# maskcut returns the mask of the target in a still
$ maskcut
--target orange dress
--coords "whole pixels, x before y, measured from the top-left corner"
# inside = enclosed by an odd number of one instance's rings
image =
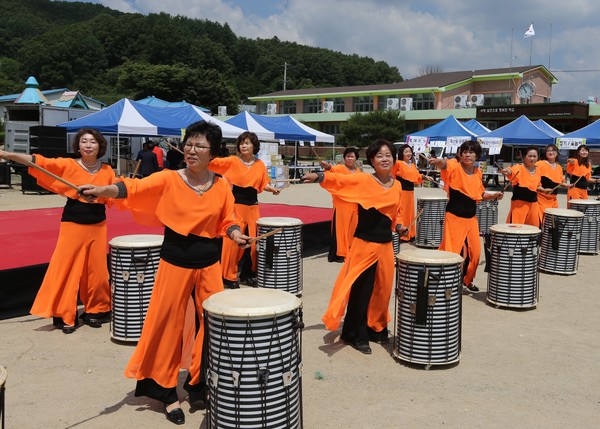
[[[243,232],[252,237],[257,236],[257,227],[256,222],[260,216],[257,194],[261,193],[269,183],[266,167],[262,161],[257,159],[251,166],[246,166],[239,157],[235,156],[221,158],[214,158],[209,165],[209,169],[224,176],[231,184],[235,200],[234,211]],[[224,240],[221,259],[223,278],[232,281],[237,281],[238,271],[238,265],[245,251],[230,240]],[[256,245],[252,244],[250,251],[252,263],[252,271],[256,272]]]
[[[506,177],[513,183],[513,195],[511,201],[511,205],[506,222],[510,223],[531,225],[540,228],[540,223],[539,208],[537,198],[537,189],[541,182],[541,176],[540,169],[536,168],[532,175],[521,163],[510,167],[512,174]]]
[[[541,160],[536,163],[536,168],[540,171],[541,177],[541,186],[544,188],[554,188],[561,184],[564,180],[564,175],[563,168],[558,163],[552,164],[545,160]],[[540,221],[543,220],[544,213],[547,208],[558,208],[557,193],[558,195],[558,188],[550,194],[547,194],[543,192],[538,192],[537,196],[538,198],[538,206]]]
[[[353,285],[361,274],[376,263],[376,269],[373,289],[368,303],[367,318],[368,327],[377,333],[385,330],[390,319],[388,307],[393,283],[394,269],[394,259],[392,241],[392,230],[399,221],[400,217],[401,186],[395,179],[391,188],[383,188],[370,174],[363,174],[343,175],[326,172],[324,180],[320,185],[327,191],[345,201],[360,205],[358,224],[361,224],[361,212],[372,209],[388,219],[389,231],[389,241],[383,242],[370,241],[360,237],[358,226],[353,240],[353,244],[336,280],[329,303],[328,307],[322,319],[327,329],[332,331],[338,329],[345,312]]]
[[[200,367],[204,334],[202,302],[213,294],[223,290],[218,244],[215,244],[215,239],[226,234],[227,229],[236,224],[234,214],[234,200],[228,182],[217,175],[212,186],[200,196],[187,185],[176,170],[163,170],[143,179],[123,179],[127,189],[127,199],[119,201],[132,212],[135,220],[144,225],[165,226],[165,238],[161,250],[161,257],[141,336],[125,370],[125,376],[139,380],[151,379],[163,388],[174,388],[177,384],[179,370],[182,366],[182,346],[184,342],[184,324],[186,320],[186,311],[190,297],[194,297],[196,315],[199,325],[193,344],[193,352],[190,368],[190,385],[197,385],[200,381]],[[205,263],[201,264],[194,260],[188,264],[166,258],[166,254],[174,248],[186,250],[180,244],[182,239],[188,247],[199,246],[208,249]],[[172,235],[180,238],[179,243],[171,240]]]
[[[39,185],[48,190],[69,198],[64,210],[57,243],[46,273],[30,312],[41,317],[61,317],[66,325],[74,325],[77,317],[77,303],[78,293],[86,313],[96,314],[111,311],[109,276],[107,265],[107,230],[103,206],[108,200],[100,198],[96,203],[89,203],[79,196],[74,189],[30,166],[29,173],[36,178]],[[114,172],[110,166],[103,164],[98,172],[91,174],[74,159],[62,158],[46,158],[40,155],[34,155],[36,164],[76,185],[93,184],[98,186],[111,184],[116,180]],[[102,212],[95,223],[86,223],[85,215],[81,219],[76,215],[87,209]],[[75,216],[67,215],[73,206],[77,207]]]
[[[447,189],[449,199],[446,208],[443,239],[438,249],[459,254],[469,261],[463,281],[465,285],[470,285],[475,277],[480,258],[481,248],[478,223],[476,216],[476,203],[482,199],[482,195],[485,190],[482,179],[482,171],[475,167],[472,175],[467,174],[456,159],[448,159],[445,169],[441,170],[441,178],[444,182]]]
[[[576,199],[588,199],[588,190],[587,192],[588,185],[587,180],[591,179],[592,167],[588,162],[588,166],[580,165],[578,160],[574,158],[574,164],[567,162],[566,167],[567,173],[571,175],[570,183],[575,184],[575,186],[568,189],[567,194],[567,200]]]
[[[414,186],[423,183],[423,177],[417,168],[414,163],[407,163],[402,160],[397,160],[391,171],[392,176],[398,179],[402,186],[402,199],[401,204],[403,209],[402,212],[402,225],[406,226],[411,224],[415,217]],[[416,225],[412,224],[407,234],[404,235],[400,238],[405,241],[409,241],[415,238],[416,234]]]
[[[355,203],[347,202],[332,194],[333,209],[332,220],[332,241],[329,253],[329,260],[332,261],[336,256],[345,258],[348,254],[352,242],[357,220],[357,206]],[[338,174],[364,174],[357,169],[353,170],[348,169],[344,164],[337,164],[331,168],[330,172]]]

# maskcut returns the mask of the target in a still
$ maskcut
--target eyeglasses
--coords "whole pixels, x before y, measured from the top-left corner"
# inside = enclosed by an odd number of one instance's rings
[[[197,151],[204,150],[209,150],[210,148],[210,146],[205,146],[188,143],[187,143],[183,146],[187,149],[190,150],[193,148]]]

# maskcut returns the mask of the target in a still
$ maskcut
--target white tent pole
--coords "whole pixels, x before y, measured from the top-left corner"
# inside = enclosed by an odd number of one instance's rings
[[[116,141],[117,147],[117,174],[116,172],[117,177],[120,177],[120,135],[118,131],[117,133],[117,143]]]

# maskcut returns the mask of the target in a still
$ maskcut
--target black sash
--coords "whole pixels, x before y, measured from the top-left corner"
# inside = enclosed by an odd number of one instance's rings
[[[525,187],[522,187],[516,184],[513,189],[513,193],[512,200],[514,201],[537,202],[537,192],[531,190]]]
[[[396,178],[400,183],[403,191],[414,191],[414,183],[408,180],[404,179],[399,176],[396,176]]]
[[[449,198],[448,202],[446,206],[446,211],[456,216],[463,218],[471,218],[476,216],[476,206],[477,202],[461,192],[452,188],[449,188]]]
[[[358,203],[358,221],[354,236],[366,241],[380,243],[392,242],[392,233],[391,229],[392,221],[386,216],[374,208],[366,210]]]
[[[235,203],[249,206],[258,204],[257,191],[254,187],[240,187],[233,184],[232,191],[235,199]]]
[[[164,234],[164,240],[161,247],[160,256],[162,259],[174,265],[184,268],[204,268],[214,264],[220,259],[220,247],[218,238],[206,238],[191,234],[186,236],[177,233],[168,227],[165,227]]]
[[[71,222],[79,224],[96,224],[106,220],[105,208],[105,204],[91,203],[85,203],[75,199],[67,198],[67,201],[64,207],[61,219],[61,222]]]

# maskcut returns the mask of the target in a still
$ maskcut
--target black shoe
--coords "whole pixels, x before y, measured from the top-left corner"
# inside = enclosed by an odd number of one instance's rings
[[[473,292],[478,292],[479,290],[479,288],[472,283],[468,284],[470,285],[464,285],[467,289]]]
[[[244,284],[250,287],[256,287],[257,285],[257,278],[255,277],[247,277],[249,278],[241,279],[240,278],[240,283]]]
[[[89,313],[83,313],[80,317],[83,323],[91,327],[96,328],[101,328],[102,324],[110,322],[111,318],[111,313],[109,310],[108,312],[96,313],[97,314]]]
[[[235,281],[233,281],[223,278],[223,282],[224,288],[231,289],[237,289],[241,286],[239,286],[239,282]]]
[[[75,332],[77,328],[77,324],[73,325],[64,325],[62,328],[62,332],[65,334],[70,334]]]
[[[185,422],[185,416],[182,409],[180,408],[176,408],[169,412],[168,413],[165,409],[166,416],[169,421],[175,424],[180,425],[184,424]]]
[[[336,256],[334,260],[335,262],[339,263],[343,263],[345,262],[345,258],[341,256]]]
[[[62,329],[65,325],[65,324],[62,318],[58,317],[53,317],[53,326],[57,328],[61,328]]]
[[[356,340],[352,341],[344,340],[342,337],[342,341],[347,344],[351,346],[355,349],[359,351],[364,354],[371,354],[372,350],[369,345],[368,341],[364,340]]]
[[[384,345],[389,344],[390,340],[386,332],[386,333],[381,335],[376,335],[380,333],[376,333],[375,335],[369,335],[369,340],[374,342],[378,344]]]

